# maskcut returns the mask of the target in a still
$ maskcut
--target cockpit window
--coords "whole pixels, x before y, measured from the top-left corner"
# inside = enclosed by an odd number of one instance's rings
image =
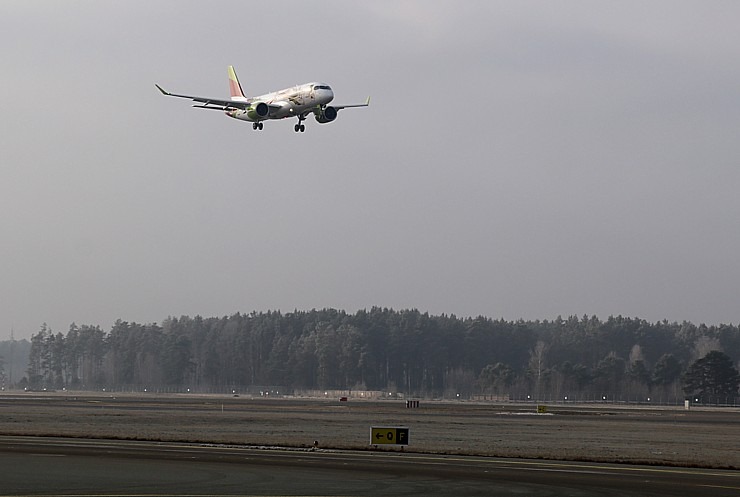
[[[314,90],[330,90],[332,89],[328,86],[324,85],[315,85],[314,88]]]

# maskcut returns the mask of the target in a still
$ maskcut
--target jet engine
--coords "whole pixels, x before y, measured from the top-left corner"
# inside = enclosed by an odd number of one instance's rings
[[[316,121],[320,123],[327,123],[331,122],[336,119],[337,115],[337,111],[334,107],[328,106],[322,109],[315,109],[314,113]]]
[[[252,120],[259,120],[264,118],[268,115],[269,109],[266,103],[262,102],[258,102],[258,103],[250,105],[250,107],[246,109],[248,117]]]

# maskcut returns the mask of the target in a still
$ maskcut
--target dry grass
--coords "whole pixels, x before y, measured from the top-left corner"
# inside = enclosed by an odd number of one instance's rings
[[[410,428],[411,445],[404,450],[418,452],[574,460],[582,460],[740,469],[740,411],[729,409],[704,410],[617,408],[613,406],[551,406],[547,415],[536,415],[534,405],[451,403],[422,403],[418,409],[407,409],[402,401],[349,401],[180,396],[163,397],[134,395],[99,396],[50,393],[40,394],[0,395],[0,434],[177,441],[263,446],[311,447],[316,440],[322,448],[368,450],[370,426],[406,426]]]

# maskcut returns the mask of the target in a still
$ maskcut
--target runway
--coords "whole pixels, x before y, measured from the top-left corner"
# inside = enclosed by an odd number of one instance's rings
[[[427,455],[396,452],[330,451],[289,450],[164,443],[6,436],[0,438],[0,495],[37,495],[41,494],[163,496],[167,495],[322,496],[432,495],[541,496],[681,496],[690,495],[735,496],[740,493],[740,472],[736,471],[489,458]]]

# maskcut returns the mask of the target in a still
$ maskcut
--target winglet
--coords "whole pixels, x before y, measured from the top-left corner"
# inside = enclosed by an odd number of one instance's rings
[[[154,85],[159,89],[159,90],[161,93],[167,96],[168,96],[172,95],[170,93],[166,91],[161,87],[157,84]]]
[[[365,106],[369,106],[371,97],[369,96],[368,96],[365,103]]]

